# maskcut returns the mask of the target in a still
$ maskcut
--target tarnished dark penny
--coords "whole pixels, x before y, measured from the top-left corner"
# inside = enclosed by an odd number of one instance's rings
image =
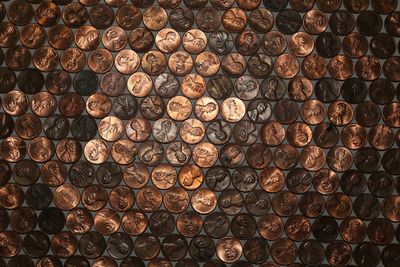
[[[365,11],[361,12],[357,18],[357,28],[359,32],[360,33],[367,36],[371,36],[375,35],[379,33],[383,25],[383,21],[380,15],[377,13],[373,11],[367,10],[369,11]]]
[[[149,30],[148,29],[139,27],[139,28],[134,29],[130,34],[128,40],[128,42],[133,51],[140,52],[146,52],[150,50],[153,45],[155,41],[155,39],[153,33]]]
[[[348,244],[343,241],[334,241],[328,245],[325,251],[327,261],[333,266],[339,266],[348,264],[351,260],[352,256],[352,248]]]
[[[176,30],[181,32],[189,30],[192,26],[194,22],[194,14],[192,10],[188,8],[181,7],[177,7],[175,8],[169,12],[169,16],[168,19],[171,26],[173,28]]]
[[[75,4],[74,2],[66,5],[62,10],[62,12],[61,17],[66,26],[73,27],[71,28],[79,27],[85,24],[85,23],[89,18],[87,8],[80,3],[76,2]]]
[[[63,231],[53,236],[51,240],[51,249],[53,253],[54,256],[62,258],[66,258],[70,257],[75,254],[76,251],[78,247],[78,241],[76,237],[72,233],[65,231]]]
[[[16,232],[11,230],[7,230],[1,233],[0,232],[0,237],[2,241],[3,239],[4,244],[2,247],[0,254],[2,258],[3,257],[10,258],[15,256],[18,254],[22,247],[22,239],[20,235]]]
[[[288,265],[294,262],[297,256],[297,247],[295,243],[289,239],[285,238],[279,238],[272,243],[271,248],[271,255],[274,260],[279,264],[286,265]]]
[[[149,260],[154,258],[159,254],[161,247],[160,241],[157,236],[147,233],[146,233],[137,237],[135,241],[133,246],[135,254],[140,258],[145,260]]]
[[[103,236],[100,234],[96,232],[91,231],[86,233],[80,238],[79,243],[79,250],[81,254],[87,258],[95,258],[101,256],[104,251],[106,246],[106,242]]]

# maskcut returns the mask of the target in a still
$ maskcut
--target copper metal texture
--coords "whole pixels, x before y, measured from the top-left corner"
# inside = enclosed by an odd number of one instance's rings
[[[181,267],[324,266],[400,267],[400,5],[398,0],[48,0],[8,0],[0,2],[0,266],[53,267],[176,266]]]

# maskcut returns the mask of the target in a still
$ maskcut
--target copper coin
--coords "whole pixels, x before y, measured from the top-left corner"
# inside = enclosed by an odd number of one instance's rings
[[[184,76],[188,74],[189,74],[193,67],[193,60],[191,56],[191,55],[184,51],[177,51],[170,56],[168,62],[168,66],[171,72],[176,75],[179,76]]]
[[[118,25],[122,28],[126,30],[132,30],[136,28],[140,25],[140,23],[142,20],[142,14],[139,8],[134,5],[128,4],[122,4],[118,9],[116,13],[116,21]]]
[[[111,209],[105,208],[97,212],[94,218],[94,225],[96,229],[100,234],[105,235],[110,235],[116,232],[120,226],[121,221],[120,217],[117,212]]]
[[[272,197],[272,207],[276,214],[283,217],[287,217],[293,215],[297,209],[298,207],[298,200],[296,196],[292,193],[287,191],[280,191]]]
[[[219,259],[220,259],[224,262],[228,263],[232,263],[238,261],[242,254],[242,249],[243,251],[242,245],[239,240],[234,237],[224,237],[217,242],[216,247],[216,253]]]
[[[4,257],[10,258],[16,256],[20,251],[22,247],[22,240],[20,236],[17,232],[10,230],[6,230],[0,234],[2,241],[3,239],[5,243],[2,249],[0,254],[3,258]]]
[[[232,50],[234,46],[234,41],[233,36],[229,32],[217,30],[212,33],[209,37],[209,47],[211,51],[219,55],[222,55],[227,54],[232,51]]]
[[[66,26],[71,27],[78,27],[83,25],[87,21],[89,17],[87,9],[80,3],[76,2],[74,3],[70,3],[65,6],[62,10],[62,14],[61,16]]]
[[[164,195],[164,205],[166,209],[174,213],[180,213],[187,209],[189,205],[189,194],[183,188],[175,187],[173,188],[168,189]]]
[[[264,238],[268,240],[275,240],[279,238],[282,234],[284,230],[284,224],[281,218],[275,214],[271,213],[269,213],[260,218],[258,222],[258,228],[260,235]]]
[[[148,52],[142,57],[141,64],[143,70],[150,75],[158,75],[162,73],[165,69],[167,65],[167,61],[165,55],[162,53],[158,51],[154,50]]]
[[[192,105],[189,99],[183,96],[175,96],[170,99],[167,105],[167,112],[169,116],[173,119],[178,121],[182,121],[188,118],[190,115],[192,111]]]
[[[351,105],[343,101],[340,101],[340,100],[333,103],[329,106],[328,113],[329,120],[336,125],[341,126],[348,124],[352,119],[353,117],[353,111]]]
[[[225,120],[229,122],[237,122],[241,120],[244,117],[246,109],[244,104],[243,101],[238,98],[234,97],[231,97],[224,100],[221,105],[221,115],[224,119]]]
[[[153,82],[149,75],[143,72],[135,72],[129,77],[127,86],[129,91],[133,96],[140,97],[144,97],[150,94],[150,93],[153,88]]]
[[[110,26],[111,26],[114,21],[115,17],[115,14],[113,10],[110,6],[105,3],[96,4],[89,10],[89,20],[93,27],[100,29],[105,29]]]
[[[71,210],[68,214],[66,218],[66,224],[68,229],[74,234],[83,234],[89,231],[91,228],[93,224],[93,218],[91,214],[88,210],[81,208],[77,208],[72,210]]]
[[[147,216],[142,212],[138,210],[129,210],[123,215],[121,223],[123,229],[127,234],[132,235],[138,235],[142,233],[146,230],[148,221]]]
[[[89,50],[93,50],[97,48],[99,46],[100,42],[100,34],[97,29],[91,26],[81,26],[81,27],[77,29],[75,33],[74,40],[77,46],[81,49],[86,51]]]
[[[190,29],[194,22],[194,15],[193,10],[189,8],[177,7],[175,8],[169,12],[169,22],[172,27],[173,28],[178,31],[182,32]]]
[[[157,165],[163,160],[164,156],[164,151],[163,146],[159,143],[153,140],[148,140],[141,144],[141,145],[138,150],[138,154],[139,158],[142,162],[148,166],[153,166]]]
[[[310,99],[305,102],[302,106],[300,110],[300,114],[302,118],[306,123],[314,125],[320,123],[324,120],[325,116],[325,107],[321,101],[314,99]]]
[[[19,137],[20,137],[24,139],[32,139],[40,135],[42,127],[42,124],[38,116],[34,115],[35,114],[26,113],[18,118],[15,122],[15,131]]]
[[[138,118],[133,118],[129,121],[127,122],[125,131],[129,139],[135,142],[142,142],[146,140],[150,137],[152,129],[150,124],[148,120],[144,118],[140,117],[136,117]]]
[[[207,32],[213,32],[218,29],[221,24],[221,16],[218,10],[214,8],[210,7],[203,7],[197,12],[196,19],[196,23],[199,28],[200,29]]]
[[[308,33],[313,34],[319,34],[323,32],[327,29],[328,25],[328,20],[325,14],[321,11],[316,9],[313,9],[309,11],[303,16],[303,27]]]
[[[86,57],[82,50],[78,48],[67,48],[69,49],[63,51],[61,54],[60,59],[60,63],[64,70],[68,72],[77,72],[81,71],[84,67],[86,63]]]
[[[200,188],[193,192],[191,199],[191,202],[192,208],[196,211],[201,214],[207,214],[211,212],[216,208],[217,204],[217,197],[215,193],[209,189],[205,188]]]
[[[281,33],[277,31],[269,31],[263,36],[261,44],[263,49],[266,53],[267,54],[271,56],[278,56],[284,52],[287,46],[287,41],[285,36]]]
[[[105,48],[111,51],[119,51],[121,50],[126,46],[127,42],[127,36],[125,32],[122,28],[115,26],[113,26],[108,28],[103,32],[102,37],[102,42]]]
[[[12,116],[18,116],[23,114],[27,111],[29,103],[29,100],[27,95],[20,91],[11,91],[4,95],[3,95],[1,103],[4,111],[8,114]]]
[[[158,31],[156,30],[161,30],[166,25],[168,17],[166,11],[161,7],[151,6],[153,7],[148,7],[143,13],[143,22],[145,26],[151,30]]]
[[[195,145],[192,152],[192,158],[193,160],[199,167],[206,168],[213,166],[217,161],[218,159],[218,151],[216,147],[212,144],[207,142],[203,142]]]
[[[129,187],[137,189],[142,187],[146,185],[149,180],[150,176],[150,173],[147,167],[142,163],[132,163],[125,168],[124,173],[124,180],[125,182]]]
[[[259,32],[267,32],[271,30],[274,23],[274,16],[268,9],[262,8],[257,8],[256,10],[255,6],[257,5],[257,1],[252,2],[254,3],[248,4],[251,9],[249,10],[255,10],[250,13],[249,17],[249,21],[250,27]]]
[[[41,178],[43,182],[49,186],[59,186],[64,183],[65,180],[67,176],[67,168],[62,162],[54,160],[50,160],[43,165],[41,171]]]
[[[71,210],[73,209],[79,204],[80,200],[80,194],[78,188],[73,185],[69,184],[63,184],[56,189],[54,193],[54,202],[57,207],[63,210]]]
[[[285,132],[285,128],[284,130],[283,125],[276,121],[271,121],[264,124],[261,128],[260,133],[261,141],[265,144],[269,146],[276,146],[280,144],[284,141],[286,133]]]
[[[111,53],[107,50],[103,48],[97,48],[89,53],[87,63],[90,69],[95,72],[98,73],[104,73],[108,71],[112,68],[113,62],[113,57]]]
[[[99,164],[104,162],[109,158],[110,154],[110,150],[109,146],[106,141],[105,141],[101,139],[93,139],[91,140],[85,144],[84,150],[83,150],[85,158],[90,162],[94,164]]]
[[[221,70],[229,76],[234,76],[234,77],[242,75],[246,70],[247,66],[247,64],[246,60],[242,54],[233,52],[235,53],[230,53],[224,56],[221,62]]]
[[[245,11],[239,8],[235,7],[234,7],[225,11],[222,17],[222,24],[225,29],[230,32],[235,32],[237,33],[242,31],[246,26],[248,21],[248,17]]]
[[[46,40],[46,33],[42,26],[41,26],[37,24],[29,24],[25,26],[24,27],[20,34],[20,39],[22,44],[27,47],[32,49],[36,49],[43,45]],[[6,38],[4,38],[1,44],[2,47],[7,46],[7,42],[12,42],[13,40],[13,35],[18,33],[17,31],[13,31],[12,28],[8,28]],[[0,24],[3,25],[8,25],[6,24]]]
[[[9,20],[13,23],[17,25],[25,25],[29,23],[32,19],[34,15],[34,11],[32,5],[28,2],[21,0],[13,2],[12,3],[7,9],[7,13]]]
[[[139,52],[146,52],[150,50],[154,43],[154,37],[151,31],[140,27],[135,29],[130,33],[128,41],[130,46],[134,51]]]
[[[286,185],[288,188],[292,193],[303,193],[307,192],[310,188],[311,187],[312,177],[310,173],[304,169],[302,168],[295,168],[291,170],[290,170],[286,177]]]
[[[1,149],[0,152],[0,156],[5,160],[9,162],[17,162],[21,160],[25,157],[27,150],[26,144],[24,140],[18,137],[14,137],[10,136],[3,140],[2,141],[0,145]]]
[[[218,57],[218,56],[211,52],[206,51],[201,53],[196,57],[194,64],[194,66],[197,72],[201,75],[205,77],[208,77],[213,76],[218,72],[220,65],[220,61]]]
[[[63,139],[57,144],[56,149],[56,153],[58,158],[65,163],[72,163],[78,161],[82,154],[82,148],[79,142],[78,142],[74,139],[70,138],[66,138],[64,139]]]
[[[330,243],[326,249],[325,254],[326,252],[326,258],[329,263],[333,266],[339,266],[348,264],[351,260],[352,256],[352,250],[350,246],[346,243],[342,241],[337,241]]]
[[[136,201],[139,208],[145,212],[153,212],[159,209],[162,203],[162,195],[160,191],[157,188],[153,187],[147,187],[149,186],[141,188],[137,193],[136,197]]]
[[[297,248],[296,244],[292,241],[286,238],[279,238],[272,243],[271,248],[271,255],[274,260],[278,263],[284,265],[288,265],[294,262],[297,256]]]
[[[300,67],[300,65],[296,57],[290,54],[283,54],[278,57],[275,62],[274,69],[275,73],[280,77],[283,78],[288,79],[292,78],[298,74]]]
[[[196,116],[197,117],[202,121],[210,121],[214,120],[217,116],[219,112],[219,108],[218,104],[215,99],[214,99],[210,97],[202,97],[197,100],[195,105],[194,108],[194,112]]]
[[[60,24],[56,25],[51,28],[50,29],[48,33],[48,41],[50,45],[51,46],[55,49],[64,50],[71,46],[74,40],[74,36],[72,30],[66,26],[64,25]]]
[[[124,127],[125,129],[123,122],[118,118],[114,116],[108,116],[103,119],[100,122],[98,126],[99,135],[105,140],[108,141],[117,141],[124,133]]]
[[[259,175],[259,181],[260,185],[266,192],[275,193],[282,190],[285,184],[285,178],[283,172],[279,169],[275,167],[267,167],[262,170]]]
[[[170,165],[165,163],[161,163],[161,164],[154,167],[151,173],[151,176],[152,182],[157,188],[162,189],[168,189],[172,187],[173,187],[177,180],[177,174],[175,169]]]

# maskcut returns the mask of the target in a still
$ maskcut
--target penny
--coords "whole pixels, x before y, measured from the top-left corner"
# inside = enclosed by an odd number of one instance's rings
[[[163,146],[159,143],[153,140],[148,140],[141,144],[141,145],[138,150],[138,154],[139,158],[142,162],[148,166],[154,166],[158,164],[163,160],[164,156],[164,151]]]
[[[261,141],[265,144],[269,146],[276,146],[282,143],[285,137],[285,130],[282,125],[278,122],[274,121],[270,121],[263,125],[260,131],[260,133]]]
[[[248,20],[247,14],[242,9],[235,7],[233,7],[225,11],[222,17],[222,25],[227,31],[231,32],[235,32],[237,33],[242,31],[246,27]]]
[[[274,260],[279,264],[286,265],[288,265],[294,262],[297,256],[297,248],[296,244],[292,241],[286,238],[279,238],[272,243],[271,248],[271,255]]]
[[[284,98],[280,100],[275,104],[274,109],[275,118],[279,123],[288,124],[294,122],[299,115],[299,108],[297,104],[292,100],[285,98]]]
[[[0,236],[5,243],[0,253],[1,256],[4,257],[10,258],[15,256],[18,254],[22,247],[22,240],[20,236],[17,232],[11,230],[7,230],[1,233],[0,232]]]
[[[378,245],[386,245],[391,243],[394,237],[394,229],[393,224],[392,224],[387,220],[383,218],[375,218],[368,224],[367,229],[367,234],[370,240],[374,243]]]
[[[166,58],[163,53],[160,52],[155,50],[152,50],[143,55],[141,62],[142,69],[148,74],[151,75],[158,75],[162,73],[165,69],[167,65],[167,61]]]
[[[327,261],[333,266],[339,266],[348,264],[351,260],[352,256],[352,250],[350,246],[346,243],[342,241],[335,241],[327,245],[325,252]]]
[[[274,193],[278,192],[282,190],[285,184],[285,178],[283,172],[279,169],[275,167],[267,167],[262,170],[259,175],[259,181],[261,188],[270,193]]]
[[[231,97],[224,100],[221,105],[221,115],[223,119],[229,122],[237,122],[241,120],[244,117],[246,108],[242,100],[239,99],[235,97]]]
[[[287,191],[279,191],[273,196],[272,201],[272,207],[275,212],[278,216],[287,217],[288,217],[294,214],[298,207],[298,200],[296,196],[292,193]]]
[[[247,63],[245,58],[244,57],[244,56],[239,53],[230,53],[226,55],[222,58],[221,64],[221,68],[223,72],[229,76],[234,76],[234,77],[242,75],[245,71],[247,67]]]
[[[193,60],[191,56],[191,55],[184,51],[177,51],[170,56],[168,60],[168,66],[171,72],[175,75],[180,76],[184,76],[188,74],[189,74],[193,67]]]
[[[18,116],[24,114],[28,109],[29,105],[29,101],[28,96],[24,93],[20,91],[15,91],[13,90],[4,95],[3,94],[1,105],[2,103],[3,110],[8,114],[12,116]]]
[[[312,230],[313,234],[319,242],[327,243],[331,243],[335,241],[335,240],[338,235],[338,225],[336,221],[331,217],[327,216],[321,216],[314,221],[312,226]]]
[[[14,126],[14,122],[12,125],[13,125],[18,136],[24,139],[33,139],[40,135],[42,124],[40,120],[36,115],[28,113],[25,114],[17,118],[17,119]],[[8,118],[12,121],[11,117],[8,117]],[[4,132],[8,129],[4,128]],[[4,136],[4,138],[8,137],[9,136]]]
[[[385,125],[377,125],[375,126],[369,130],[368,135],[368,140],[371,145],[372,146],[376,149],[381,150],[386,150],[390,148],[393,144],[394,142],[394,134],[391,129],[391,128]]]
[[[164,195],[164,205],[168,211],[175,213],[180,213],[187,209],[189,205],[189,194],[183,188],[179,188],[175,187],[173,188],[169,188]]]
[[[134,243],[134,251],[136,255],[140,258],[145,260],[149,260],[154,258],[159,254],[161,245],[159,240],[157,236],[147,233],[141,235],[137,238],[136,239]],[[148,246],[151,244],[151,247]]]
[[[87,141],[93,138],[96,134],[97,125],[95,120],[91,117],[87,115],[83,115],[76,118],[74,119],[71,124],[71,132],[74,138],[75,138],[80,141]]]
[[[79,255],[69,257],[66,261],[66,264],[70,264],[74,266],[77,265],[90,266],[90,264],[88,260],[84,257]]]
[[[17,77],[13,71],[9,68],[5,67],[0,67],[0,72],[3,78],[0,82],[0,90],[2,93],[6,93],[9,92],[14,89],[14,88],[17,83]]]
[[[57,95],[64,94],[69,90],[72,84],[72,79],[71,75],[63,70],[56,70],[47,74],[45,78],[45,85],[48,91],[53,94]]]
[[[225,10],[230,8],[236,2],[233,0],[222,1],[220,0],[212,0],[210,1],[212,6],[219,10]]]
[[[166,153],[166,157],[169,163],[173,165],[174,166],[182,166],[186,164],[190,160],[191,156],[191,151],[188,145],[179,141],[175,141],[170,144],[167,149]]]
[[[292,146],[288,144],[281,144],[281,145],[277,147],[273,153],[273,160],[276,166],[284,170],[293,168],[297,163],[298,161],[299,155],[296,149]]]
[[[221,16],[219,12],[215,8],[209,7],[203,7],[197,12],[196,19],[196,23],[200,30],[202,30],[208,32],[212,32],[218,29],[221,23]]]
[[[367,182],[367,180],[364,174],[363,175],[360,171],[354,170],[349,170],[342,174],[342,176],[340,184],[342,191],[348,195],[353,196],[359,195],[365,190]]]
[[[236,79],[234,86],[234,91],[235,93],[240,99],[245,100],[250,100],[256,97],[260,91],[260,87],[257,80],[253,77],[251,76],[245,75]]]
[[[380,214],[379,201],[374,195],[366,193],[362,194],[361,194],[355,199],[354,204],[354,211],[357,216],[358,217],[363,220],[371,220],[375,218]]]
[[[393,222],[398,222],[399,220],[399,216],[395,213],[396,207],[395,209],[396,202],[397,204],[399,200],[398,196],[389,196],[385,198],[381,205],[382,214],[389,220]]]
[[[10,226],[13,231],[24,234],[32,231],[35,227],[37,223],[37,216],[35,212],[32,208],[25,207],[21,207],[14,210],[9,218],[7,218]]]
[[[94,164],[100,164],[104,162],[109,158],[110,154],[110,150],[109,146],[106,141],[105,141],[101,139],[92,139],[86,143],[83,151],[84,153],[85,158],[90,162]]]
[[[273,213],[269,213],[260,218],[258,222],[258,228],[260,235],[264,238],[268,240],[275,240],[279,238],[282,234],[284,230],[284,224],[281,218],[275,214]]]
[[[367,133],[365,129],[365,128],[360,125],[356,124],[349,124],[351,125],[346,125],[343,129],[341,133],[341,138],[342,142],[347,148],[352,149],[358,149],[362,147],[366,144],[367,138]]]
[[[54,191],[54,202],[57,207],[63,210],[71,210],[73,209],[79,204],[80,200],[80,194],[78,188],[73,185],[69,184],[64,184],[60,186]]]
[[[311,224],[310,220],[302,215],[294,215],[290,217],[289,217],[285,223],[285,231],[287,236],[294,241],[302,241],[307,240],[311,233]]]
[[[362,126],[371,127],[377,124],[381,117],[381,111],[378,105],[370,101],[365,101],[360,103],[359,104],[355,111],[355,118],[358,123],[362,125]]]
[[[53,266],[57,267],[61,267],[62,265],[61,261],[57,258],[51,255],[49,255],[41,258],[37,261],[37,265],[49,264],[53,264]]]
[[[24,26],[20,34],[20,39],[22,44],[27,47],[32,49],[36,49],[42,46],[46,40],[46,33],[44,29],[40,25],[36,24],[29,24],[25,26]],[[4,47],[8,47],[7,43],[11,42],[16,39],[14,39],[14,35],[18,33],[17,29],[9,28],[7,29],[6,38],[2,41],[1,46]],[[8,24],[1,24],[4,28],[4,26],[8,26]],[[51,42],[54,40],[49,38],[49,41]],[[63,48],[69,48],[64,46]],[[52,34],[52,36],[54,35],[56,34]],[[49,34],[50,36],[50,31]]]
[[[105,208],[104,208],[99,211],[96,214],[94,218],[94,224],[95,228],[99,234],[106,235],[110,235],[116,232],[120,226],[120,217],[117,212],[111,209]]]
[[[78,241],[76,237],[72,233],[64,231],[53,236],[51,240],[51,249],[56,257],[66,258],[70,257],[75,254],[76,249],[77,251],[78,245]]]
[[[190,144],[195,144],[200,142],[204,137],[206,131],[204,126],[202,122],[196,119],[188,119],[183,122],[182,123],[179,129],[179,134],[183,140],[184,141]]]
[[[284,9],[286,10],[280,10],[276,17],[275,25],[280,32],[287,35],[296,33],[300,28],[301,26],[301,17],[298,12],[288,9]]]
[[[304,32],[298,32],[294,34],[293,34],[290,39],[288,43],[288,47],[289,49],[295,56],[302,57],[306,56],[311,53],[314,47],[314,42],[312,36]]]
[[[149,29],[143,28],[140,27],[135,29],[130,33],[128,40],[130,46],[134,51],[139,52],[146,52],[150,50],[153,45],[155,41],[153,34]]]
[[[143,15],[143,22],[146,27],[151,30],[156,31],[161,30],[166,25],[168,18],[167,13],[162,7],[152,6],[144,10]]]
[[[234,46],[234,40],[232,35],[228,32],[224,31],[216,30],[209,36],[209,47],[211,51],[219,55],[223,55],[227,54],[231,52]]]
[[[321,34],[316,38],[315,47],[318,54],[326,58],[328,58],[336,56],[340,51],[341,46],[342,46],[340,38],[336,35],[331,32],[325,32]],[[351,35],[347,35],[344,39],[349,38],[347,37]],[[353,49],[353,46],[348,48]],[[343,47],[344,45],[344,40],[343,42]]]
[[[142,20],[142,14],[139,8],[134,5],[128,4],[122,4],[118,9],[116,13],[116,21],[119,26],[125,30],[132,30],[136,28],[140,25],[140,23]]]
[[[147,227],[148,220],[146,214],[138,210],[129,210],[123,215],[121,223],[123,229],[127,234],[132,235],[139,235],[145,231]]]
[[[130,140],[134,141],[135,142],[142,142],[146,140],[150,137],[151,133],[151,126],[148,120],[140,117],[136,117],[138,118],[132,118],[126,125],[126,134]]]
[[[81,71],[84,67],[86,63],[86,57],[82,50],[78,48],[68,48],[61,53],[60,58],[60,63],[63,69],[68,72],[72,72],[75,73]]]
[[[176,227],[179,233],[185,236],[186,237],[193,237],[199,234],[201,230],[203,225],[203,221],[200,215],[193,211],[186,211],[182,213],[181,213],[176,221]]]
[[[217,116],[219,112],[219,109],[218,104],[213,98],[209,97],[200,97],[196,102],[194,109],[195,115],[202,121],[210,121],[214,120]]]
[[[300,65],[297,59],[294,55],[288,54],[282,54],[276,59],[274,67],[274,70],[277,75],[278,76],[285,79],[289,79],[294,77],[295,76],[296,76],[299,71],[300,67]]]
[[[97,232],[88,232],[82,235],[82,236],[79,241],[79,250],[82,255],[88,258],[96,258],[102,255],[105,250],[106,246],[106,242],[103,236]]]
[[[65,180],[67,176],[67,167],[59,161],[54,160],[50,160],[44,164],[41,170],[41,178],[43,182],[49,186],[60,186]]]
[[[127,36],[125,32],[122,28],[116,26],[112,26],[106,29],[105,29],[103,33],[102,34],[102,42],[105,48],[111,51],[119,51],[123,49],[126,46],[128,37]]]
[[[243,248],[239,240],[233,237],[224,237],[217,242],[216,247],[216,253],[219,259],[220,259],[224,262],[231,263],[235,262],[241,257]]]
[[[201,53],[196,57],[194,64],[195,70],[201,75],[205,77],[208,77],[213,76],[218,72],[220,65],[220,61],[218,57],[218,56],[211,52],[206,51]]]
[[[366,226],[364,222],[358,218],[356,217],[349,217],[344,219],[340,225],[340,233],[342,237],[346,242],[353,243],[361,243],[364,239],[366,235]]]
[[[358,15],[357,20],[357,28],[359,32],[360,33],[366,36],[371,36],[375,35],[379,33],[383,25],[383,21],[379,14],[373,11],[364,11]]]
[[[177,178],[177,174],[175,169],[170,165],[169,164],[161,163],[161,164],[154,167],[151,174],[151,178],[153,183],[157,188],[162,189],[168,189],[172,187],[173,187],[176,182]]]
[[[385,20],[385,28],[387,32],[388,33],[393,36],[397,37],[399,36],[399,32],[396,26],[397,22],[398,24],[399,16],[399,12],[395,11],[389,14],[388,15]]]
[[[7,15],[10,21],[15,24],[18,25],[25,25],[29,23],[32,19],[34,16],[34,10],[31,4],[28,2],[21,0],[20,0],[12,2],[8,7],[7,10]]]
[[[78,208],[71,210],[68,214],[66,218],[66,225],[69,230],[70,231],[75,234],[83,234],[88,232],[91,228],[93,224],[93,218],[91,214],[88,210],[81,208]]]
[[[100,42],[100,35],[99,31],[95,28],[91,26],[82,26],[77,29],[75,33],[74,40],[77,46],[81,49],[86,51],[95,49],[99,46]]]
[[[294,193],[304,193],[308,191],[310,189],[311,185],[312,176],[309,172],[302,168],[295,168],[291,170],[290,170],[286,178],[286,185],[291,192]]]
[[[191,257],[197,261],[210,261],[215,253],[216,248],[214,242],[210,237],[203,235],[199,235],[192,239],[189,245],[189,253]]]
[[[103,48],[97,48],[89,53],[87,61],[87,63],[89,67],[93,72],[98,73],[105,73],[111,69],[113,64],[113,57],[111,53],[107,50]]]
[[[93,27],[97,28],[98,29],[106,29],[106,28],[111,26],[115,19],[115,14],[112,8],[108,5],[104,3],[100,3],[93,6],[89,11],[89,19]]]
[[[103,267],[105,266],[116,267],[118,266],[115,260],[107,256],[102,256],[98,258],[96,258],[93,262],[93,267]]]
[[[162,242],[162,247],[161,247],[163,255],[168,259],[171,260],[179,260],[184,258],[188,251],[188,244],[185,238],[179,235],[175,234],[174,234],[165,238]]]
[[[309,33],[315,35],[320,34],[326,30],[328,26],[328,20],[325,14],[321,11],[316,9],[313,9],[309,11],[303,16],[303,28]]]
[[[165,73],[164,73],[156,77],[154,83],[154,87],[155,91],[160,97],[165,98],[171,98],[176,95],[179,89],[180,85],[178,78],[171,74]],[[167,111],[168,113],[168,108]]]
[[[5,160],[9,162],[17,162],[21,160],[25,157],[27,150],[26,144],[24,140],[18,137],[14,137],[10,136],[5,139],[3,139],[0,145],[1,150],[0,151],[0,156]]]
[[[236,141],[241,145],[245,145],[246,146],[254,144],[258,138],[258,130],[256,125],[252,122],[245,120],[243,120],[234,126],[233,132],[233,136]]]
[[[62,19],[66,26],[74,28],[77,27],[84,25],[89,18],[88,12],[86,8],[81,3],[75,2],[77,3],[70,3],[65,6],[62,10],[62,14],[61,15]]]
[[[377,151],[369,147],[364,147],[359,149],[356,153],[354,157],[354,163],[357,168],[361,171],[366,173],[370,173],[375,171],[379,168],[380,164],[380,156]]]
[[[145,212],[153,212],[157,210],[158,210],[162,203],[162,197],[161,193],[158,189],[154,187],[149,187],[147,186],[142,188],[137,192],[136,197],[136,201],[139,208]]]
[[[207,142],[203,142],[205,143],[200,143],[195,145],[192,152],[192,158],[193,160],[199,167],[206,168],[210,167],[215,164],[218,159],[218,151],[216,147],[212,144]]]
[[[250,10],[254,10],[250,13],[249,18],[249,23],[250,27],[258,32],[269,32],[272,28],[274,24],[274,15],[267,9],[263,8],[259,8],[255,9],[254,5],[258,2],[256,1],[255,1],[250,9]]]
[[[315,240],[312,239],[302,242],[298,249],[298,254],[300,259],[304,264],[313,265],[319,264],[323,261],[324,257],[324,248],[321,243]]]
[[[344,6],[349,12],[354,13],[360,13],[364,11],[368,8],[369,4],[369,1],[365,0],[355,1],[344,0],[343,3]]]
[[[174,9],[169,12],[169,16],[168,19],[171,26],[173,28],[176,30],[181,32],[189,30],[192,26],[194,22],[194,14],[192,10],[193,9],[181,7],[175,7]]]
[[[331,195],[330,196],[326,203],[326,208],[329,214],[333,217],[338,219],[340,218],[344,218],[349,216],[352,210],[352,204],[353,206],[351,199],[346,195],[342,193],[335,193]]]
[[[50,45],[51,46],[55,49],[64,50],[70,47],[74,41],[74,37],[73,33],[71,29],[64,25],[58,24],[49,29],[48,36],[48,41]]]

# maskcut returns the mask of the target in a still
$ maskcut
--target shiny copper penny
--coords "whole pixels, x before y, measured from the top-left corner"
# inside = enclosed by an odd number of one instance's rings
[[[78,188],[71,184],[63,184],[56,189],[54,193],[54,202],[57,207],[63,210],[71,210],[73,209],[79,204],[80,200],[80,193],[78,189]]]
[[[218,258],[227,263],[232,263],[238,261],[242,254],[242,249],[243,251],[242,245],[239,240],[234,237],[225,237],[221,239],[220,239],[216,245],[216,250]]]
[[[323,32],[327,29],[328,25],[328,20],[325,14],[321,11],[317,9],[312,9],[305,14],[303,18],[303,27],[308,33],[313,34],[319,34]]]
[[[195,190],[200,187],[203,182],[204,178],[204,175],[201,169],[201,168],[196,165],[185,165],[185,166],[181,168],[178,174],[178,180],[181,186],[187,190]]]
[[[60,63],[64,70],[68,72],[77,72],[81,71],[84,67],[86,63],[86,57],[82,50],[78,48],[67,48],[69,49],[63,51],[60,56]]]
[[[86,51],[89,50],[93,50],[97,48],[99,46],[100,42],[100,34],[96,28],[91,26],[82,26],[76,30],[74,38],[75,44],[81,49]]]
[[[230,97],[230,98],[225,99],[222,103],[220,107],[221,109],[221,115],[224,119],[225,120],[229,122],[237,122],[241,120],[244,117],[246,108],[243,102],[243,101],[238,98],[234,97]]]
[[[122,218],[121,225],[126,233],[130,235],[138,235],[142,233],[146,230],[148,222],[148,218],[147,218],[146,214],[138,210],[130,210],[124,214]]]
[[[108,28],[103,32],[102,37],[102,42],[105,48],[111,51],[119,51],[123,49],[126,46],[127,42],[127,36],[125,32],[122,28],[115,26],[113,26]]]
[[[181,85],[182,94],[189,98],[198,98],[202,96],[205,93],[206,89],[206,84],[205,79],[201,76],[197,74],[187,74],[183,79]]]
[[[179,34],[178,33],[178,32],[173,29],[169,28],[164,28],[157,33],[155,41],[157,48],[161,51],[165,53],[171,53],[177,50],[181,43],[181,39]]]
[[[151,30],[155,31],[160,30],[166,25],[167,21],[168,18],[167,13],[162,7],[152,6],[153,7],[148,7],[143,13],[143,22],[145,26]]]
[[[153,187],[143,187],[137,192],[136,199],[137,204],[139,208],[145,212],[153,212],[159,209],[162,203],[162,195],[160,191],[157,188]]]
[[[109,157],[111,152],[109,146],[107,142],[101,139],[93,139],[91,140],[85,144],[84,150],[83,150],[85,158],[90,162],[94,164],[99,164],[105,162]]]
[[[279,77],[287,79],[294,78],[292,77],[296,76],[300,69],[300,65],[297,59],[294,55],[288,54],[283,54],[278,57],[275,62],[274,69],[275,72]]]
[[[184,76],[188,74],[189,74],[193,67],[193,60],[191,56],[191,55],[184,51],[177,51],[170,56],[168,60],[168,66],[171,72],[175,75],[180,76]]]
[[[164,204],[167,210],[168,210],[174,213],[180,213],[187,209],[189,205],[189,196],[188,192],[183,189],[184,188],[175,187],[171,188],[165,192],[164,197]]]
[[[88,57],[87,62],[88,65],[91,70],[97,73],[104,73],[108,71],[112,68],[113,64],[113,58],[112,53],[107,50],[103,48],[97,48],[89,53]]]
[[[239,8],[235,7],[234,7],[225,11],[222,17],[222,25],[227,31],[232,32],[241,32],[246,26],[248,21],[248,17],[245,11]]]

